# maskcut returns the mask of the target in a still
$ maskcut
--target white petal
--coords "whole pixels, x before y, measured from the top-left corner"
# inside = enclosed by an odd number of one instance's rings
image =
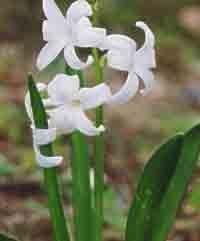
[[[53,23],[48,20],[44,20],[42,25],[43,39],[45,41],[53,41],[58,39],[59,32],[58,31],[60,27],[59,25],[59,27]]]
[[[109,104],[113,105],[117,104],[123,104],[129,101],[137,92],[139,88],[139,80],[137,76],[134,72],[130,72],[132,73],[129,73],[128,77],[125,83],[119,91],[111,97],[108,103]]]
[[[106,48],[109,50],[107,56],[108,61],[108,65],[113,68],[116,69],[124,71],[129,71],[132,65],[133,65],[135,53],[136,51],[136,45],[135,41],[128,37],[124,35],[110,35],[109,37],[108,35],[106,42],[104,43]]]
[[[136,50],[136,42],[132,39],[127,36],[118,34],[108,35],[101,47],[106,50],[115,50],[124,51],[133,54]]]
[[[81,17],[88,17],[92,15],[92,9],[90,5],[87,1],[83,0],[78,0],[74,2],[73,2],[70,7],[69,7],[66,15],[67,17],[67,21],[70,23],[74,23],[80,20]]]
[[[36,157],[37,162],[40,167],[45,168],[50,168],[59,166],[62,162],[63,161],[63,157],[61,156],[53,156],[51,157],[45,156],[41,154],[39,148],[34,143],[34,149]]]
[[[137,22],[136,25],[138,27],[144,30],[145,32],[145,41],[143,46],[137,51],[135,55],[136,67],[137,69],[137,65],[140,69],[141,67],[148,68],[155,68],[156,66],[155,48],[154,50],[155,43],[155,39],[154,35],[150,29],[145,23],[141,22]]]
[[[64,53],[65,59],[68,65],[72,68],[77,70],[79,69],[83,69],[87,67],[93,63],[93,59],[92,56],[88,56],[87,61],[85,62],[81,61],[77,55],[75,51],[75,48],[73,46],[69,46],[64,49]]]
[[[36,86],[39,92],[45,91],[47,89],[47,85],[43,83],[40,82],[36,84]]]
[[[83,111],[79,108],[77,108],[77,110],[73,112],[73,116],[74,120],[75,128],[84,134],[88,136],[92,136],[99,135],[100,133],[105,131],[105,128],[103,126],[99,126],[97,129],[93,124],[87,117]]]
[[[39,146],[49,144],[53,142],[56,138],[57,132],[56,134],[56,130],[55,128],[43,129],[33,128],[33,134],[34,144],[35,142],[37,146]]]
[[[111,97],[111,92],[109,87],[105,84],[100,84],[92,88],[82,88],[79,93],[80,103],[81,101],[81,106],[83,109],[87,109],[94,108],[103,104],[107,102]]]
[[[54,39],[55,35],[54,36],[54,31],[51,27],[48,20],[44,20],[46,21],[43,21],[42,27],[43,39],[45,41],[49,41]]]
[[[58,25],[64,23],[62,22],[66,20],[65,19],[63,15],[60,10],[56,4],[54,0],[43,0],[43,10],[46,17],[48,19],[57,23]]]
[[[76,97],[78,93],[79,87],[80,82],[78,76],[75,75],[71,76],[63,74],[57,74],[53,80],[49,83],[48,88],[48,94],[50,98],[55,105],[64,104]]]
[[[84,17],[80,19],[80,20],[76,26],[76,46],[81,47],[87,47],[85,48],[92,47],[99,47],[106,37],[106,29],[102,28],[93,28],[88,18]]]
[[[43,21],[42,29],[43,35],[43,40],[46,41],[56,41],[60,42],[62,41],[63,43],[68,41],[70,38],[71,37],[69,33],[69,27],[66,22],[66,21],[61,24],[57,25],[59,24],[55,21],[50,20],[47,20]]]
[[[75,128],[74,121],[74,119],[72,115],[72,110],[66,106],[62,106],[60,107],[55,109],[47,112],[50,118],[49,119],[49,127],[51,128],[55,128],[57,129],[57,133],[61,134],[65,134],[72,133]]]
[[[84,30],[80,28],[87,28],[92,27],[92,24],[89,18],[87,17],[83,17],[81,18],[80,19],[76,24],[75,27],[77,28],[77,32],[79,30],[82,30],[80,31]]]
[[[148,93],[148,92],[152,90],[155,84],[155,81],[154,76],[151,70],[145,69],[137,69],[137,74],[144,82],[144,84],[145,88],[141,90],[140,89],[140,93],[144,95]]]
[[[131,61],[132,59],[128,57],[127,56],[126,52],[117,50],[109,50],[107,54],[107,63],[111,68],[116,69],[122,71],[129,71],[130,67],[132,62]]]
[[[153,73],[151,69],[156,67],[156,61],[154,45],[155,45],[155,38],[152,32],[146,24],[142,22],[138,22],[137,21],[136,26],[144,30],[145,32],[145,41],[143,46],[136,52],[135,57],[135,71],[138,76],[144,81],[145,88],[140,91],[143,95],[150,91],[153,87],[155,82]]]
[[[37,60],[37,64],[36,64],[38,69],[41,70],[43,69],[53,61],[59,54],[64,47],[64,43],[58,42],[48,42],[43,48],[40,52],[38,57]]]

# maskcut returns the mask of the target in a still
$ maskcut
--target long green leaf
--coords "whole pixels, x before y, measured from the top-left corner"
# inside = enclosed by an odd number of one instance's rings
[[[52,222],[53,224],[54,234],[56,241],[70,241],[69,237],[68,230],[67,230],[65,217],[59,190],[58,178],[57,173],[57,169],[55,168],[50,168],[48,169],[44,169],[44,172],[45,186],[47,189],[48,197],[48,201]],[[34,82],[33,77],[29,74],[28,81],[28,87],[30,94],[31,101],[33,112],[34,121],[37,128],[44,129],[48,128],[46,113],[39,93]],[[42,154],[48,156],[52,156],[54,155],[52,147],[53,146],[49,144],[47,145],[41,146],[40,150]]]
[[[0,241],[17,241],[17,239],[7,236],[7,234],[0,233]]]
[[[167,191],[164,196],[160,207],[157,211],[155,219],[153,226],[152,239],[148,240],[155,241],[165,241],[170,230],[175,220],[177,211],[180,205],[182,199],[186,190],[187,185],[191,177],[196,164],[198,160],[198,157],[200,145],[200,125],[197,125],[185,134],[180,156],[177,165],[176,170],[173,176],[170,181]]]
[[[146,166],[144,170],[137,189],[134,200],[129,213],[127,222],[126,233],[126,241],[149,241],[151,236],[153,219],[159,207],[163,197],[163,193],[165,193],[168,187],[171,178],[175,171],[178,158],[180,154],[183,139],[183,135],[177,135],[169,140],[158,149],[149,161]]]

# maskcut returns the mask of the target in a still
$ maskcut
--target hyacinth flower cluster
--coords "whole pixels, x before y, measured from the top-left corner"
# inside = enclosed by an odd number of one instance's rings
[[[46,19],[44,20],[42,25],[43,39],[46,43],[38,55],[36,65],[39,71],[44,69],[58,57],[63,55],[68,71],[61,73],[57,73],[51,81],[47,84],[41,83],[37,83],[35,87],[39,95],[47,117],[47,124],[46,128],[41,128],[36,125],[35,116],[38,106],[33,104],[30,90],[26,93],[25,100],[25,107],[31,123],[33,142],[33,146],[37,163],[44,170],[49,198],[49,203],[51,215],[56,241],[70,241],[69,233],[65,226],[65,220],[59,195],[56,178],[56,167],[61,166],[64,157],[55,155],[50,151],[47,155],[41,151],[43,147],[53,143],[59,135],[69,135],[72,141],[72,170],[74,218],[75,241],[102,241],[103,211],[104,163],[104,147],[103,134],[106,130],[103,121],[103,106],[110,105],[124,105],[134,97],[138,91],[143,95],[151,91],[154,86],[154,76],[152,70],[156,67],[155,52],[155,40],[154,35],[146,23],[140,21],[136,22],[136,27],[141,29],[144,33],[145,40],[142,47],[138,47],[135,41],[127,36],[118,34],[108,33],[106,29],[95,26],[97,23],[97,1],[90,3],[85,0],[77,0],[70,5],[65,15],[61,11],[54,0],[43,0],[43,11]],[[123,71],[127,73],[127,78],[119,90],[115,94],[111,90],[110,83],[103,82],[103,68],[100,56],[103,58],[108,67],[118,71]],[[94,153],[94,187],[92,188],[90,182],[90,166],[87,148],[86,136],[95,136]],[[83,71],[91,66],[94,66],[96,79],[94,87],[87,87],[84,83]],[[85,62],[79,57],[76,51],[83,48],[91,49],[91,53]],[[95,108],[96,114],[96,123],[88,118],[87,111]]]
[[[37,61],[37,66],[40,71],[47,66],[64,50],[64,58],[68,66],[76,70],[83,70],[91,65],[94,61],[92,55],[88,56],[87,61],[83,62],[76,53],[75,47],[80,48],[98,48],[106,57],[108,66],[119,71],[124,71],[128,73],[128,77],[124,84],[117,93],[111,93],[109,85],[102,83],[91,88],[80,88],[80,81],[78,76],[70,76],[59,72],[52,81],[47,85],[39,83],[38,87],[40,92],[47,91],[49,98],[43,99],[49,118],[49,129],[44,133],[35,129],[31,115],[31,110],[30,99],[27,93],[26,100],[26,108],[32,123],[34,145],[38,162],[43,167],[49,166],[50,161],[52,166],[56,166],[60,163],[57,158],[45,158],[39,155],[37,146],[54,140],[57,134],[69,134],[76,130],[78,130],[84,134],[90,136],[98,135],[106,129],[102,126],[96,127],[87,117],[85,113],[88,109],[95,108],[103,104],[108,105],[115,105],[124,104],[130,100],[137,92],[139,88],[139,78],[144,82],[144,89],[139,90],[143,94],[147,93],[154,87],[154,77],[152,71],[156,66],[154,44],[155,46],[155,39],[153,34],[149,27],[143,22],[137,22],[136,26],[144,31],[145,35],[145,41],[142,47],[138,49],[135,41],[127,36],[116,34],[107,34],[106,29],[93,26],[89,18],[93,14],[91,5],[85,0],[78,0],[72,3],[64,16],[56,4],[54,0],[43,0],[43,9],[46,19],[44,20],[42,29],[43,33],[43,38],[46,43],[40,52]]]

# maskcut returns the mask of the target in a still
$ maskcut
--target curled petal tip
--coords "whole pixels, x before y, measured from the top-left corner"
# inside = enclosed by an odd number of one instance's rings
[[[137,21],[136,23],[136,27],[137,27],[143,30],[144,31],[146,36],[144,37],[146,37],[145,44],[151,45],[153,48],[155,44],[155,38],[153,33],[147,24],[142,21]]]
[[[87,65],[89,65],[93,64],[94,60],[92,55],[90,55],[88,56]]]
[[[98,128],[99,132],[103,132],[107,129],[102,125],[100,125]]]
[[[143,27],[148,26],[142,21],[137,21],[135,25],[138,27]]]
[[[55,166],[58,166],[62,164],[63,162],[63,157],[61,156],[57,156],[58,159],[57,160],[55,163]]]
[[[40,91],[38,92],[41,92],[45,90],[46,90],[47,86],[46,84],[39,82],[40,83],[36,83],[38,84],[36,85],[38,90]]]

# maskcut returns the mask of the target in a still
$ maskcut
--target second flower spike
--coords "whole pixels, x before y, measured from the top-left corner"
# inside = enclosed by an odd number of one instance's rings
[[[77,55],[75,51],[75,47],[82,47],[86,48],[93,47],[98,47],[105,38],[106,36],[106,30],[102,28],[94,28],[91,23],[88,17],[92,15],[92,8],[86,0],[78,0],[71,4],[64,17],[54,0],[43,0],[43,9],[46,19],[43,23],[43,38],[47,43],[42,49],[37,59],[37,66],[39,70],[43,69],[48,65],[58,56],[60,52],[64,49],[64,56],[67,63],[71,68],[76,69],[83,69],[92,64],[93,60],[92,55],[88,57],[86,62],[81,61]]]
[[[61,134],[67,134],[72,132],[78,130],[84,134],[90,136],[98,135],[105,130],[103,126],[96,128],[93,124],[87,117],[84,112],[89,109],[94,108],[103,104],[107,102],[111,97],[111,93],[109,87],[105,84],[101,84],[96,86],[92,88],[84,88],[80,89],[80,81],[78,76],[70,76],[63,74],[59,74],[47,85],[48,98],[44,101],[46,108],[51,107],[47,112],[49,116],[49,128],[55,128]]]

